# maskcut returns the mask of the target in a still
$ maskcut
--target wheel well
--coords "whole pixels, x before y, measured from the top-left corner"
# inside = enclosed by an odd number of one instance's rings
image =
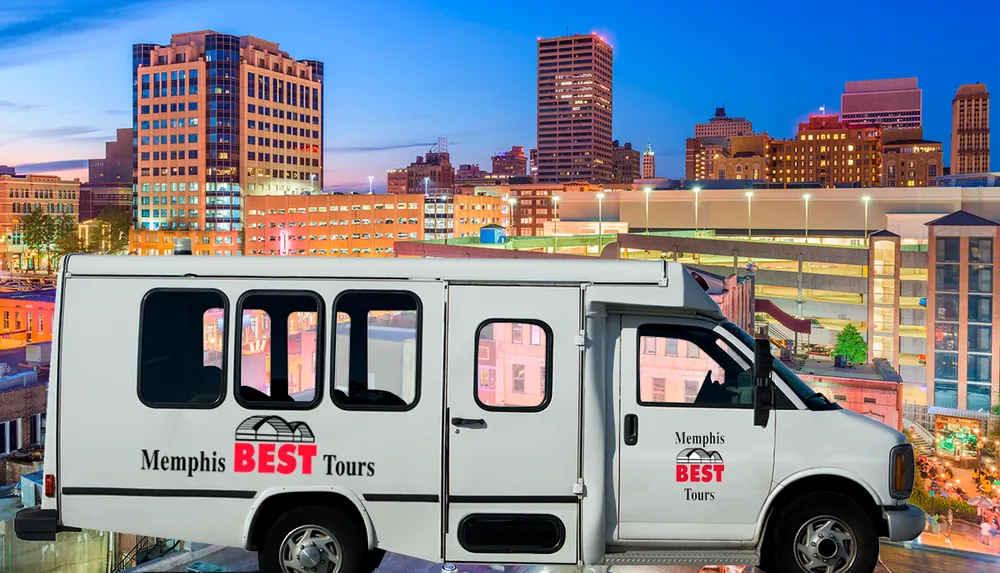
[[[335,508],[344,512],[364,538],[368,539],[368,532],[363,517],[355,504],[345,496],[330,492],[295,492],[275,495],[266,499],[252,518],[248,538],[248,550],[257,551],[262,547],[271,526],[281,515],[288,511],[296,508],[317,506]]]
[[[771,522],[784,508],[803,495],[828,492],[841,494],[857,501],[869,516],[879,537],[888,535],[888,526],[883,516],[882,510],[877,504],[868,490],[856,482],[848,478],[837,476],[825,475],[823,476],[811,476],[800,479],[785,487],[776,497],[768,511],[765,523],[766,527],[763,534],[763,540],[765,545],[769,542],[770,534],[773,529]]]

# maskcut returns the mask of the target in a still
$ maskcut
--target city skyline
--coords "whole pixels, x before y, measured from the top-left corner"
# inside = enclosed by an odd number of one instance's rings
[[[849,69],[818,65],[808,51],[783,53],[781,80],[761,84],[760,69],[733,67],[721,76],[689,59],[678,58],[695,34],[699,22],[709,22],[709,9],[690,6],[656,10],[649,18],[606,12],[589,3],[567,15],[554,3],[541,3],[531,14],[500,14],[459,2],[371,2],[364,5],[302,1],[288,4],[295,14],[313,10],[319,19],[336,23],[324,33],[302,34],[301,21],[267,18],[259,3],[214,2],[209,6],[184,0],[172,3],[170,13],[152,12],[147,0],[16,2],[0,17],[0,83],[19,86],[0,97],[0,123],[9,129],[0,134],[0,163],[22,166],[21,170],[86,179],[86,159],[101,157],[105,142],[113,140],[116,128],[128,126],[131,91],[129,57],[132,43],[161,40],[173,33],[210,29],[226,34],[259,36],[278,42],[283,50],[326,63],[328,80],[324,187],[335,190],[368,190],[368,175],[375,176],[375,190],[385,190],[386,170],[403,167],[440,137],[449,137],[454,164],[471,163],[489,169],[492,154],[515,145],[535,147],[537,38],[596,31],[615,48],[615,105],[612,137],[639,147],[647,139],[659,155],[658,176],[680,178],[684,172],[684,139],[692,135],[693,123],[704,122],[718,105],[753,122],[755,130],[780,138],[793,135],[796,124],[823,106],[835,113],[846,81],[918,76],[923,93],[925,138],[944,142],[945,157],[950,154],[951,101],[958,86],[979,81],[989,87],[999,81],[996,71],[961,55],[945,36],[921,36],[923,58],[885,65],[883,60],[861,57],[867,48],[846,43],[841,54]],[[768,15],[734,3],[726,9],[734,22],[712,28],[723,43],[754,24],[773,30],[803,25],[820,16],[819,10],[794,4]],[[985,53],[987,39],[973,36],[964,41],[961,53]],[[886,30],[882,41],[892,45],[913,37],[907,31]],[[472,84],[462,79],[477,68],[492,81]],[[671,17],[676,33],[663,35],[656,21]],[[940,24],[946,26],[958,15],[942,14]],[[419,86],[446,86],[456,83],[446,89],[420,90]],[[391,20],[380,18],[390,8],[397,15]]]

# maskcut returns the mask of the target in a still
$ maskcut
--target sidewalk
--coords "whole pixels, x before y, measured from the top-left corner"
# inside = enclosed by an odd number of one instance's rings
[[[973,531],[970,526],[956,523],[950,537],[947,537],[948,527],[946,523],[941,526],[941,532],[936,534],[926,531],[919,536],[919,543],[929,546],[997,556],[1000,555],[1000,540],[994,539],[992,548],[986,546],[982,541],[978,529]]]

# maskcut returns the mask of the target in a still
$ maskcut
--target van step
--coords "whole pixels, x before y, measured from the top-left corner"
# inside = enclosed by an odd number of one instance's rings
[[[759,564],[760,558],[754,550],[706,550],[674,550],[652,551],[632,551],[605,555],[605,565],[697,565],[701,566],[710,565],[750,565],[755,566]]]

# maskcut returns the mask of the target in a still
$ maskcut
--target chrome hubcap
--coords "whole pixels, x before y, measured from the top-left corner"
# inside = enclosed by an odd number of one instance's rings
[[[803,571],[822,573],[842,573],[852,566],[857,556],[857,545],[854,540],[853,531],[839,519],[829,516],[823,516],[812,519],[800,528],[796,536],[795,552],[797,561]]]
[[[309,525],[299,527],[287,534],[282,542],[279,557],[283,573],[338,573],[341,569],[342,548],[338,540],[326,529],[318,526]]]

